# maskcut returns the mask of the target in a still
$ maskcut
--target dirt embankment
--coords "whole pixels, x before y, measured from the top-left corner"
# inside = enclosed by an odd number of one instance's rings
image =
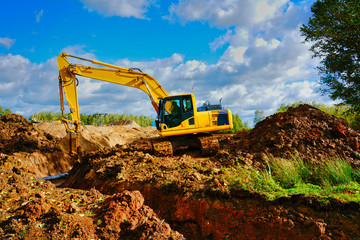
[[[224,148],[228,150],[234,155],[245,159],[251,163],[261,162],[268,156],[286,158],[290,158],[295,155],[299,155],[300,157],[320,161],[328,158],[337,157],[343,158],[357,166],[360,166],[360,133],[350,128],[346,120],[325,113],[309,105],[305,104],[295,108],[291,108],[286,112],[275,114],[258,123],[250,132],[240,132],[233,139],[222,142]]]
[[[39,179],[39,177],[66,172],[72,167],[75,161],[58,147],[58,139],[39,130],[36,125],[30,124],[24,117],[17,115],[8,115],[0,118],[0,198],[0,239],[21,239],[185,239],[182,235],[175,231],[149,207],[144,204],[144,198],[139,191],[123,191],[108,195],[104,195],[95,189],[87,191],[62,188],[57,188],[50,182]]]
[[[124,152],[119,148],[91,154],[84,157],[82,163],[75,164],[64,186],[76,188],[89,189],[93,187],[104,193],[109,194],[126,190],[138,190],[144,195],[145,203],[158,212],[175,229],[181,233],[188,239],[313,239],[355,239],[360,232],[358,227],[360,223],[360,204],[344,204],[335,200],[325,206],[311,197],[297,196],[270,201],[259,195],[246,191],[231,190],[227,187],[228,183],[222,179],[221,163],[215,159],[203,158],[193,158],[187,155],[172,157],[157,157],[139,152]]]
[[[81,150],[85,153],[104,149],[113,147],[117,145],[124,145],[132,142],[135,140],[143,138],[149,138],[159,136],[155,127],[150,127],[142,128],[135,123],[123,120],[120,125],[120,121],[115,122],[114,126],[96,126],[86,125],[81,127],[79,135],[79,145],[81,146]],[[65,152],[69,152],[69,136],[66,132],[65,128],[62,123],[48,121],[44,121],[36,125],[38,129],[39,129],[59,140],[59,147]]]
[[[19,171],[29,172],[35,174],[35,176],[40,177],[59,174],[68,172],[72,167],[76,160],[60,149],[57,145],[57,141],[52,135],[44,133],[36,128],[36,126],[28,122],[24,117],[14,114],[2,116],[0,120],[0,164],[5,167],[10,168],[15,168]]]

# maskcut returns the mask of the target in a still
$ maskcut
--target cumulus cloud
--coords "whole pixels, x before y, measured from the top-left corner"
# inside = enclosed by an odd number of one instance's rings
[[[57,84],[57,80],[58,70],[57,70],[55,58],[49,60],[41,64],[36,64],[32,63],[25,57],[18,55],[9,54],[4,56],[0,56],[0,97],[0,106],[10,108],[10,109],[26,116],[37,111],[46,110],[46,111],[55,109],[47,107],[58,102],[58,98],[54,97],[58,95]],[[51,84],[52,81],[55,84]]]
[[[91,12],[95,11],[105,16],[113,16],[128,17],[132,17],[141,19],[145,19],[145,14],[149,6],[153,4],[153,0],[79,0],[85,5],[83,6]]]
[[[8,37],[1,38],[0,36],[0,45],[2,45],[6,47],[8,49],[10,49],[15,42],[15,39],[7,38]]]
[[[244,25],[265,21],[279,14],[288,1],[286,0],[260,0],[256,1],[250,0],[229,0],[225,1],[209,0],[184,0],[176,4],[172,4],[169,10],[170,12],[169,19],[178,19],[183,22],[192,21],[207,21],[216,26],[226,27]]]

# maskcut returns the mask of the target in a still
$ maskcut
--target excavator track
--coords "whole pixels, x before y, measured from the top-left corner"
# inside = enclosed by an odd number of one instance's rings
[[[213,136],[203,136],[198,138],[200,142],[201,146],[201,151],[203,156],[209,156],[214,155],[218,152],[219,148],[220,148],[218,139]]]
[[[190,147],[200,149],[203,156],[209,156],[214,155],[218,152],[219,148],[219,141],[215,136],[211,135],[200,134],[198,135],[187,135],[172,137],[164,137],[149,139],[143,139],[134,141],[130,146],[130,150],[136,151],[140,151],[152,154],[158,156],[171,156],[174,154],[175,150],[181,147]]]
[[[166,140],[163,141],[159,139],[152,141],[153,151],[154,155],[159,156],[172,156],[173,154],[173,148],[171,142]]]

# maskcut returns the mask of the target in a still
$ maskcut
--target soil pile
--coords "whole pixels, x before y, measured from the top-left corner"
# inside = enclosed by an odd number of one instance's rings
[[[36,127],[46,133],[49,134],[55,138],[62,138],[66,136],[67,135],[66,130],[64,126],[61,122],[51,121],[40,121],[40,122],[36,124]]]
[[[79,137],[79,144],[83,152],[87,153],[92,151],[101,150],[105,148],[109,148],[113,147],[117,145],[124,145],[132,142],[135,140],[142,138],[148,138],[155,137],[159,136],[156,128],[152,127],[148,127],[142,128],[135,123],[131,128],[126,125],[104,126],[96,126],[86,125],[81,127]],[[65,128],[62,123],[47,121],[43,121],[35,126],[53,137],[61,143],[59,145],[64,152],[69,152],[69,136],[66,132]]]
[[[297,151],[301,157],[316,159],[323,159],[336,156],[344,158],[357,165],[360,165],[360,134],[349,127],[347,121],[325,113],[309,105],[304,104],[296,108],[291,108],[286,112],[275,114],[258,123],[253,130],[248,133],[238,133],[236,144],[232,145],[233,150],[253,154],[259,158],[264,157],[264,154],[270,154],[275,157],[290,158]]]
[[[21,151],[28,152],[33,152],[37,150],[47,151],[51,142],[52,138],[50,135],[44,134],[40,132],[30,123],[23,117],[19,115],[13,114],[8,115],[0,117],[0,139],[2,139],[0,143],[0,147],[3,153],[8,154]]]
[[[158,217],[151,208],[145,205],[143,196],[137,191],[126,191],[109,196],[105,195],[94,189],[89,191],[61,188],[57,188],[50,182],[36,179],[33,175],[23,172],[0,169],[0,239],[11,239],[184,239],[182,235],[172,230],[169,225]]]
[[[75,160],[59,148],[56,143],[56,139],[36,128],[34,124],[30,123],[22,116],[14,114],[11,114],[0,117],[0,165],[9,169],[15,168],[19,170],[33,173],[37,176],[40,177],[58,174],[68,172],[74,164]]]
[[[123,126],[135,128],[141,128],[137,123],[131,120],[123,119],[125,120],[117,120],[112,123],[113,126]]]

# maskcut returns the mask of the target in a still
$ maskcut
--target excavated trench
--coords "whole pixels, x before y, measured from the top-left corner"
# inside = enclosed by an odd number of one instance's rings
[[[149,206],[175,230],[184,235],[186,239],[357,239],[359,235],[360,217],[360,205],[356,203],[342,203],[336,200],[332,200],[326,205],[318,202],[315,198],[298,195],[280,198],[274,201],[268,201],[262,196],[246,191],[219,191],[225,184],[218,178],[213,179],[211,183],[201,180],[206,178],[206,171],[195,172],[191,173],[187,167],[196,161],[205,166],[207,161],[203,159],[194,159],[190,157],[178,156],[171,164],[176,166],[168,167],[169,158],[160,159],[138,153],[127,155],[116,150],[112,150],[99,155],[86,156],[81,163],[77,163],[71,171],[63,187],[89,189],[94,188],[105,194],[111,194],[121,192],[125,190],[139,190],[144,197],[145,203]],[[177,180],[168,183],[163,179],[168,179],[172,174],[177,176]],[[141,168],[145,162],[148,167],[140,172],[137,168]],[[152,171],[156,164],[161,171]],[[126,169],[133,169],[133,172]],[[181,173],[184,177],[180,177]]]

